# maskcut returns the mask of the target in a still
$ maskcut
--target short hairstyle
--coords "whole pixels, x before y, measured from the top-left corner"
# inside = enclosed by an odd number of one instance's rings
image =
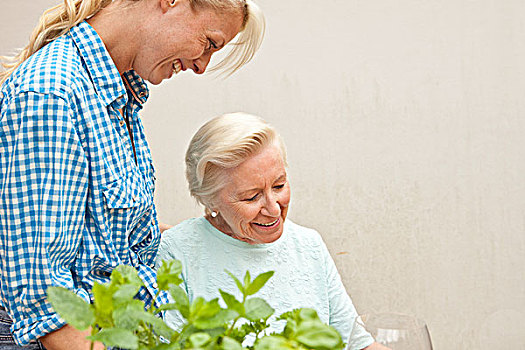
[[[203,125],[192,138],[188,147],[185,158],[186,166],[186,177],[188,182],[190,194],[208,210],[208,208],[217,194],[224,186],[223,170],[233,168],[237,166],[269,145],[275,144],[281,153],[284,164],[286,165],[286,153],[284,144],[280,136],[273,127],[257,116],[239,112],[227,114],[214,118]]]

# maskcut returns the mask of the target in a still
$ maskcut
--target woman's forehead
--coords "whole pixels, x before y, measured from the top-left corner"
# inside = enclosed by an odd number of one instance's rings
[[[283,177],[286,178],[286,171],[283,158],[280,151],[276,146],[272,145],[273,146],[266,147],[260,152],[248,158],[238,166],[230,169],[225,169],[225,175],[230,183],[237,186],[248,186],[252,184],[256,184],[260,185],[269,182],[273,183]]]

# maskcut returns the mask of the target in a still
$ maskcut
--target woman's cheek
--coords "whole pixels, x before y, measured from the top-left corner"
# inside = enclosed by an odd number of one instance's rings
[[[290,202],[291,192],[289,187],[286,187],[283,192],[282,194],[281,205],[285,207],[288,206],[289,202]]]

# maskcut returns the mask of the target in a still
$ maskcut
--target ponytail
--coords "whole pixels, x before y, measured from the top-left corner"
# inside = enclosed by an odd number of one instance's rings
[[[63,0],[63,4],[58,5],[45,11],[41,17],[37,26],[32,33],[28,45],[14,56],[10,57],[0,57],[3,61],[1,64],[5,70],[0,73],[0,86],[9,77],[18,66],[33,54],[52,41],[67,33],[70,29],[84,20],[94,15],[101,9],[108,5],[113,0]]]

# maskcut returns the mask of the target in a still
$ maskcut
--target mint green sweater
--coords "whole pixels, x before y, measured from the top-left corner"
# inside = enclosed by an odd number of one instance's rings
[[[274,275],[256,295],[266,300],[275,310],[270,331],[282,331],[283,321],[274,321],[274,317],[296,308],[306,307],[315,309],[322,321],[335,327],[341,334],[345,342],[349,339],[357,313],[343,285],[334,263],[320,235],[314,230],[300,226],[286,219],[283,234],[277,241],[267,244],[252,245],[233,238],[217,230],[203,217],[187,220],[163,233],[156,264],[163,260],[178,259],[183,263],[183,288],[187,291],[190,301],[199,296],[209,300],[220,297],[219,288],[242,299],[233,281],[224,270],[229,271],[242,280],[247,269],[253,278],[259,274],[270,270],[275,271]],[[372,337],[365,332],[354,332],[349,343],[351,349],[362,349],[374,342]],[[182,321],[177,311],[168,311],[165,315],[166,322],[172,327],[176,329],[181,325]]]

